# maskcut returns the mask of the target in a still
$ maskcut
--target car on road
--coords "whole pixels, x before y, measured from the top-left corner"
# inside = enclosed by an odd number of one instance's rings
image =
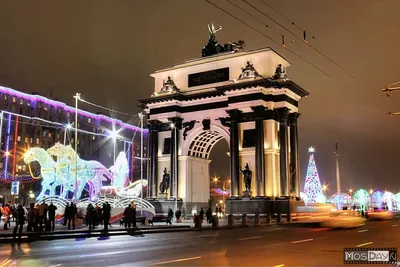
[[[358,216],[355,212],[349,211],[340,211],[335,215],[328,217],[330,218],[321,222],[321,227],[334,228],[353,228],[362,226],[365,224],[366,220],[365,218]]]
[[[368,210],[367,213],[367,219],[370,220],[389,220],[393,219],[394,215],[393,212],[386,210],[379,209],[375,209],[373,210]]]

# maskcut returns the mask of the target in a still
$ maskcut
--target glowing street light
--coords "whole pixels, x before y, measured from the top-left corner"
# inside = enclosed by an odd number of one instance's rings
[[[7,150],[5,153],[5,157],[6,155],[8,157],[10,154],[9,150],[8,152]]]
[[[220,180],[219,179],[218,177],[213,177],[213,182],[216,183]]]
[[[310,147],[309,149],[309,153],[314,153],[315,151],[314,147]]]
[[[173,128],[175,127],[174,123],[170,123],[170,127]]]
[[[371,190],[370,188],[369,193],[372,194],[374,190],[372,188]]]
[[[35,196],[32,191],[29,191],[29,198],[34,198]]]
[[[353,193],[353,189],[349,189],[349,193]]]

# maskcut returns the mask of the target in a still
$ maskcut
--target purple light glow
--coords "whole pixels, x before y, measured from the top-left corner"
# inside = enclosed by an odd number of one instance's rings
[[[10,137],[11,119],[11,114],[9,114],[8,119],[7,125],[6,140],[6,153],[9,153],[9,145]],[[5,156],[4,172],[4,176],[6,180],[7,178],[8,162],[9,154]]]
[[[68,112],[75,113],[75,108],[67,105],[65,103],[49,99],[45,97],[38,95],[34,95],[23,93],[7,87],[0,86],[0,93],[2,93],[21,98],[34,102],[39,101],[43,103],[47,104],[56,108],[61,108]],[[78,109],[78,113],[80,116],[84,116],[92,119],[105,121],[114,125],[118,125],[119,127],[141,132],[141,128],[139,127],[124,123],[122,121],[108,117],[104,115],[96,114],[92,113],[82,110]],[[144,128],[143,132],[147,134],[148,130]]]

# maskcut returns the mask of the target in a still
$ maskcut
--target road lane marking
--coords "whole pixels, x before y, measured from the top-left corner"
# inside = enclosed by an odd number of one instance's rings
[[[6,260],[0,267],[7,266],[5,265],[11,262],[11,260],[10,260]]]
[[[284,264],[281,264],[277,265],[272,267],[283,267],[287,265]]]
[[[312,241],[315,239],[305,239],[303,240],[295,241],[291,242],[294,244],[306,242]]]
[[[360,244],[355,247],[361,247],[366,246],[374,243],[372,242],[368,242],[366,243]]]
[[[218,235],[216,234],[210,234],[206,235],[198,235],[198,237],[214,237]]]
[[[364,230],[360,230],[357,232],[361,233],[364,232],[368,232],[370,230],[365,229]]]
[[[312,232],[325,231],[330,229],[328,228],[318,228],[310,230]]]
[[[237,239],[240,241],[245,240],[249,240],[262,238],[262,236],[257,236],[253,237],[243,238]]]
[[[199,259],[203,258],[200,256],[196,256],[198,257],[185,258],[173,260],[161,262],[156,263],[152,264],[153,266],[156,265],[160,265],[164,264],[173,263],[187,261],[192,260]]]
[[[280,230],[284,229],[282,228],[274,228],[270,229],[264,229],[260,231],[266,232]]]
[[[399,225],[396,224],[392,225],[392,227],[399,227],[397,226]]]

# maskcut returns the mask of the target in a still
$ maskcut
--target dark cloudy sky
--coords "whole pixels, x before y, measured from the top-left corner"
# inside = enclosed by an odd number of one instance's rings
[[[51,94],[71,104],[74,92],[81,92],[84,98],[128,112],[136,112],[136,100],[151,95],[153,84],[149,74],[155,70],[199,56],[208,38],[207,23],[212,22],[223,27],[223,31],[219,32],[218,39],[221,43],[243,39],[249,49],[270,46],[287,58],[294,66],[287,69],[289,77],[312,94],[301,101],[300,140],[302,175],[304,180],[308,158],[307,148],[315,145],[317,164],[322,181],[334,186],[335,169],[334,152],[335,142],[339,142],[341,151],[341,174],[343,187],[371,187],[400,191],[399,167],[400,135],[400,117],[387,117],[386,112],[400,110],[400,92],[388,98],[380,90],[387,84],[400,80],[400,15],[400,0],[353,0],[349,1],[329,0],[265,0],[317,38],[310,43],[359,78],[364,84],[357,81],[265,17],[241,1],[232,0],[270,25],[269,29],[223,0],[212,0],[279,42],[281,33],[286,35],[289,48],[327,72],[339,82],[333,80],[273,42],[201,0],[113,1],[50,1],[0,1],[0,84],[30,92],[35,91],[45,95]],[[260,0],[248,0],[254,5],[300,35],[300,31],[270,9]]]

